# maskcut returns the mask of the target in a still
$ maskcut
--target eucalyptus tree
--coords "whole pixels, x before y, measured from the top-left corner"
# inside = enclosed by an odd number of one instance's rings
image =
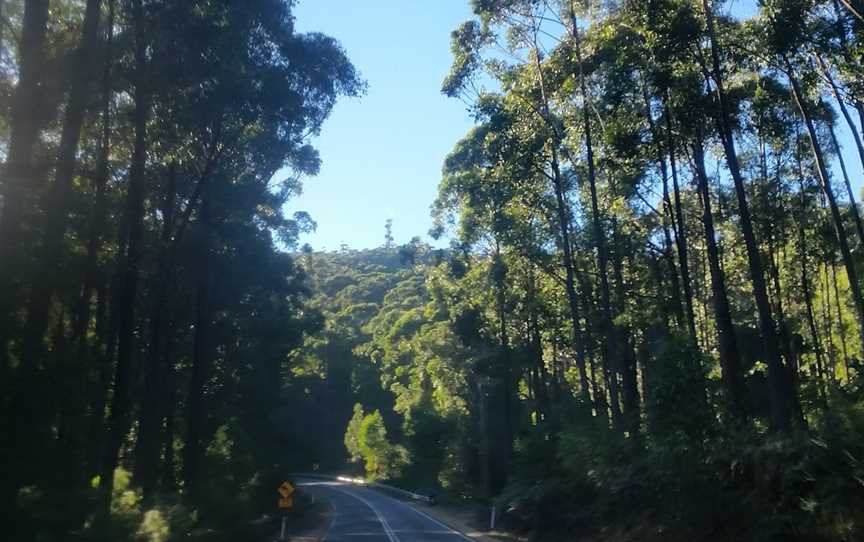
[[[282,205],[298,191],[303,177],[316,174],[321,160],[307,139],[318,133],[338,97],[362,93],[363,84],[338,43],[325,35],[296,33],[291,2],[264,0],[248,3],[117,0],[77,2],[29,1],[3,5],[4,25],[23,39],[8,49],[19,57],[4,65],[3,81],[17,81],[16,94],[2,122],[10,143],[2,178],[0,294],[3,432],[18,435],[3,442],[3,499],[14,539],[36,529],[67,532],[85,525],[109,528],[115,473],[131,467],[150,507],[159,491],[174,492],[179,471],[175,450],[182,450],[188,500],[196,500],[200,473],[214,459],[206,454],[217,427],[231,432],[230,416],[261,414],[280,401],[283,361],[318,324],[305,316],[303,274],[282,251],[313,225],[307,215],[285,216]],[[26,503],[19,499],[21,487],[42,487],[59,483],[71,505],[65,517],[41,528],[30,516],[58,493]],[[264,381],[270,384],[257,403],[248,391],[232,395],[224,390]],[[257,436],[265,439],[267,428],[259,424]],[[90,488],[95,475],[102,490]],[[89,507],[98,501],[101,514]]]
[[[455,96],[470,89],[475,72],[485,67],[491,69],[500,76],[508,91],[505,101],[512,114],[529,128],[529,146],[543,151],[535,154],[543,160],[530,166],[539,170],[530,173],[532,178],[539,174],[549,183],[554,200],[556,243],[561,251],[561,262],[565,272],[564,285],[568,301],[573,337],[572,347],[578,361],[581,382],[586,385],[585,351],[581,322],[583,317],[576,285],[580,281],[572,246],[573,214],[568,193],[572,184],[572,178],[568,176],[562,166],[562,154],[567,152],[563,146],[564,135],[562,124],[553,111],[551,92],[546,80],[541,41],[543,32],[539,13],[544,7],[535,2],[519,2],[511,6],[502,4],[476,5],[476,12],[481,21],[468,21],[453,34],[454,66],[442,89],[446,95]],[[514,37],[513,54],[524,52],[528,57],[508,69],[493,61],[485,62],[482,55],[485,49],[496,43],[495,24],[508,24],[515,21],[510,31]],[[583,386],[582,395],[587,396],[587,386]],[[613,413],[618,404],[617,399],[613,403]],[[542,200],[536,199],[534,205],[540,204]]]
[[[772,54],[770,67],[779,72],[788,80],[794,100],[805,126],[821,187],[829,206],[835,236],[849,281],[851,295],[857,312],[859,332],[864,342],[864,298],[861,291],[855,260],[853,256],[840,207],[834,191],[822,139],[816,125],[816,112],[822,100],[817,100],[815,107],[807,91],[805,77],[807,73],[815,73],[807,55],[807,45],[800,38],[811,33],[807,23],[808,12],[810,8],[809,2],[795,0],[763,2],[761,18],[752,23],[754,35],[763,36],[765,48]]]
[[[788,430],[792,426],[797,400],[788,373],[781,356],[777,333],[777,326],[768,296],[763,263],[754,230],[749,201],[738,155],[733,127],[733,110],[729,98],[724,67],[722,60],[722,45],[719,40],[713,4],[708,0],[702,0],[702,8],[708,45],[709,61],[699,57],[706,81],[713,85],[717,105],[714,117],[723,148],[729,172],[734,184],[740,222],[747,254],[747,258],[767,365],[769,369],[769,387],[771,399],[771,418],[773,426],[780,431]]]

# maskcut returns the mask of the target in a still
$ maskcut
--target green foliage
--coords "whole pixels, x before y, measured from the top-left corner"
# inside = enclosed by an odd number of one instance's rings
[[[476,123],[445,158],[433,215],[435,239],[451,238],[450,248],[438,249],[417,238],[396,247],[391,220],[379,249],[288,253],[315,224],[308,214],[283,212],[304,177],[320,170],[320,156],[310,144],[340,97],[361,95],[365,87],[340,45],[325,35],[296,33],[292,1],[51,1],[3,2],[0,139],[5,152],[0,204],[0,434],[15,435],[0,442],[1,518],[10,540],[89,538],[150,541],[254,539],[248,520],[273,508],[273,488],[292,470],[338,471],[352,461],[370,477],[499,503],[505,525],[537,535],[598,540],[858,540],[864,538],[864,343],[864,303],[858,290],[864,232],[849,169],[831,167],[847,154],[834,139],[840,122],[854,133],[864,87],[860,20],[855,1],[764,0],[746,21],[725,13],[722,2],[678,0],[641,1],[473,0],[473,17],[452,33],[453,65],[441,91],[468,102]]]
[[[318,173],[321,159],[311,143],[340,97],[361,95],[365,86],[339,43],[324,34],[297,32],[291,2],[268,0],[221,2],[174,0],[5,2],[0,129],[5,161],[25,164],[10,183],[5,172],[0,187],[0,432],[17,437],[1,439],[2,519],[12,540],[72,539],[87,523],[94,538],[158,540],[226,537],[272,506],[272,494],[262,501],[262,482],[292,457],[291,424],[279,424],[278,413],[291,407],[289,368],[307,337],[324,326],[321,314],[310,308],[308,283],[291,250],[314,223],[306,213],[287,214],[284,204],[301,190],[300,178]],[[182,508],[193,526],[178,529]],[[48,491],[61,486],[64,506]],[[42,517],[46,502],[55,513]],[[100,488],[88,484],[95,475]]]
[[[345,446],[349,454],[350,461],[354,463],[360,463],[363,459],[363,453],[360,444],[360,438],[363,421],[366,416],[360,403],[354,405],[353,415],[346,429],[344,439]]]
[[[361,405],[357,404],[354,408],[354,414],[345,432],[345,445],[353,461],[358,462],[362,461],[367,479],[372,481],[398,478],[404,465],[409,461],[407,449],[397,444],[393,444],[388,440],[386,427],[379,410],[365,416]]]

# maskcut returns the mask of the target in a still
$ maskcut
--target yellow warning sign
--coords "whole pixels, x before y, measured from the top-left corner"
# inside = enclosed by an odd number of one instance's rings
[[[295,489],[291,483],[286,480],[277,490],[282,497],[286,499],[290,497],[295,491]]]

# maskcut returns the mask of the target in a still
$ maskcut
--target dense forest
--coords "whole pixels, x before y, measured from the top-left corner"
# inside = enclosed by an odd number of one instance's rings
[[[306,310],[304,273],[287,251],[312,224],[308,215],[284,216],[282,204],[299,190],[302,179],[317,172],[320,159],[308,140],[318,132],[339,97],[361,95],[365,85],[337,42],[323,34],[295,32],[291,3],[280,0],[209,1],[165,0],[31,0],[2,2],[2,137],[4,158],[0,226],[0,456],[0,506],[5,540],[164,539],[173,526],[176,534],[212,540],[238,526],[276,487],[268,476],[286,437],[278,432],[281,364],[322,321]]]
[[[764,0],[750,3],[694,0],[470,0],[474,17],[452,32],[453,71],[443,76],[442,93],[465,104],[476,124],[443,160],[438,196],[431,204],[432,240],[395,244],[392,221],[382,225],[381,247],[318,252],[300,243],[315,225],[308,213],[287,214],[285,205],[321,167],[313,142],[339,98],[363,95],[366,84],[336,40],[322,34],[295,32],[292,0],[6,0],[0,4],[0,514],[8,540],[254,540],[245,527],[273,505],[274,489],[288,471],[351,472],[440,495],[443,501],[496,504],[507,527],[531,537],[574,540],[854,541],[864,538],[864,226],[854,173],[864,167],[864,4],[859,0]]]
[[[344,442],[350,457],[368,476],[400,480],[414,487],[443,487],[450,495],[495,501],[507,511],[509,523],[531,534],[602,540],[859,540],[862,535],[862,338],[864,315],[860,284],[864,235],[850,160],[862,163],[861,40],[864,13],[855,2],[764,1],[730,11],[721,3],[682,1],[615,2],[477,1],[471,3],[475,17],[453,31],[453,69],[443,83],[443,93],[466,102],[477,123],[444,160],[432,234],[451,244],[393,246],[389,223],[381,249],[300,255],[325,318],[325,331],[308,342],[296,371],[318,370],[328,388],[327,415],[348,421]],[[321,448],[339,450],[340,443],[327,424]]]

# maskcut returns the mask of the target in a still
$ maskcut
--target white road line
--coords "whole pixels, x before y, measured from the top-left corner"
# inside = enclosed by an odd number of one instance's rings
[[[333,510],[333,516],[323,536],[320,540],[322,541],[326,541],[328,537],[330,532],[335,524],[338,518],[338,513],[335,506],[331,502],[330,505]]]
[[[328,500],[329,506],[333,509],[333,514],[327,527],[322,537],[321,538],[299,537],[292,537],[291,540],[303,541],[308,540],[318,542],[322,542],[326,540],[330,532],[336,523],[339,515],[334,504]],[[298,481],[298,486],[307,486],[312,485]],[[310,491],[314,504],[316,496],[315,492]]]
[[[477,542],[463,533],[447,525],[433,517],[415,508],[389,496],[379,493],[375,493],[380,496],[390,500],[397,504],[414,512],[435,524],[445,530],[450,534],[456,535],[468,542]]]
[[[358,500],[371,509],[381,524],[388,538],[392,542],[400,542],[398,538],[393,531],[389,524],[384,517],[373,504],[371,504],[368,500],[344,490],[334,487],[333,489]]]
[[[425,513],[411,506],[402,504],[406,507],[440,527],[441,527],[451,533],[457,535],[463,539],[468,542],[476,542],[475,540],[469,537],[463,533],[454,529],[440,521]]]

